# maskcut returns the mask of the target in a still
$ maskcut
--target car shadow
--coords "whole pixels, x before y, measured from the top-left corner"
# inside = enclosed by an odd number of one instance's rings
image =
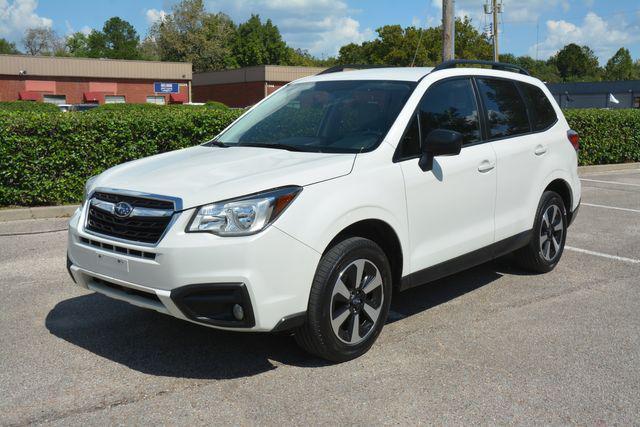
[[[144,309],[94,293],[72,298],[58,303],[47,315],[45,325],[52,334],[73,344],[100,356],[138,371],[153,375],[200,379],[227,379],[251,376],[274,369],[280,364],[302,367],[326,366],[330,363],[310,356],[298,347],[290,335],[228,332],[207,328]],[[502,276],[503,266],[492,262],[441,280],[394,295],[391,313],[401,313],[399,317],[390,316],[389,323],[424,311],[486,285]]]
[[[510,255],[498,259],[447,277],[394,294],[387,323],[392,323],[418,313],[425,311],[489,284],[506,274],[513,275],[529,275],[533,274],[513,267],[514,262]]]

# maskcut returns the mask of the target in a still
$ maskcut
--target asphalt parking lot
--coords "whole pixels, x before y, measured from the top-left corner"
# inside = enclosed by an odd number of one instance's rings
[[[587,174],[583,176],[583,203],[575,223],[569,230],[567,249],[559,266],[550,274],[530,275],[511,267],[506,258],[398,295],[392,305],[392,316],[375,346],[363,358],[333,366],[304,354],[289,336],[227,333],[204,328],[75,288],[65,270],[66,232],[66,220],[37,220],[0,223],[0,424],[8,425],[47,423],[63,425],[96,424],[357,424],[478,423],[489,424],[637,424],[640,420],[640,170]],[[47,233],[6,235],[42,231]]]

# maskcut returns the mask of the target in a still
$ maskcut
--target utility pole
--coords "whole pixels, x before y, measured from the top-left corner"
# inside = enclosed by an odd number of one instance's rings
[[[492,37],[494,52],[494,61],[499,61],[499,48],[498,44],[499,30],[498,13],[502,13],[502,4],[501,0],[491,0],[491,4],[485,3],[484,8],[485,14],[492,14]]]
[[[443,49],[442,60],[445,61],[455,59],[454,49],[455,43],[454,0],[443,0],[442,16],[443,38]]]
[[[494,61],[499,62],[498,33],[499,33],[498,28],[498,11],[496,3],[497,0],[492,0],[493,23],[493,27],[494,33],[493,32],[494,55]]]

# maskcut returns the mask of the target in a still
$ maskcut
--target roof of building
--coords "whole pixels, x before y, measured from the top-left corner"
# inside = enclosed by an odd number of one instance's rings
[[[0,55],[0,75],[13,75],[59,77],[80,77],[103,78],[132,79],[187,80],[192,80],[192,63],[185,63],[150,61],[101,59],[18,55]]]
[[[193,86],[225,84],[253,82],[288,82],[312,75],[317,74],[326,69],[321,67],[287,66],[265,65],[255,66],[236,69],[197,73],[193,75]]]
[[[341,71],[321,73],[327,69],[318,67],[284,66],[263,65],[237,69],[196,73],[193,77],[193,87],[201,86],[253,82],[289,82],[300,79],[305,80],[321,81],[361,79],[366,80],[389,80],[417,82],[428,74],[434,71],[434,67],[383,67],[375,66],[371,68],[355,69],[348,67]],[[536,84],[541,81],[527,75],[509,70],[481,68],[470,66],[467,67],[448,68],[437,71],[451,76],[463,74],[474,75],[486,75],[510,78]]]
[[[640,92],[640,80],[622,80],[620,81],[583,82],[559,83],[548,83],[547,86],[552,93],[586,94],[614,93],[635,92]]]

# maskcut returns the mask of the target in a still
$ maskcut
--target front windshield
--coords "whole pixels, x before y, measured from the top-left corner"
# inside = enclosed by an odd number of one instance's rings
[[[347,80],[302,83],[292,84],[279,90],[216,138],[215,142],[231,146],[260,146],[305,151],[351,153],[372,150],[381,142],[407,100],[416,84],[412,82],[395,81]]]

